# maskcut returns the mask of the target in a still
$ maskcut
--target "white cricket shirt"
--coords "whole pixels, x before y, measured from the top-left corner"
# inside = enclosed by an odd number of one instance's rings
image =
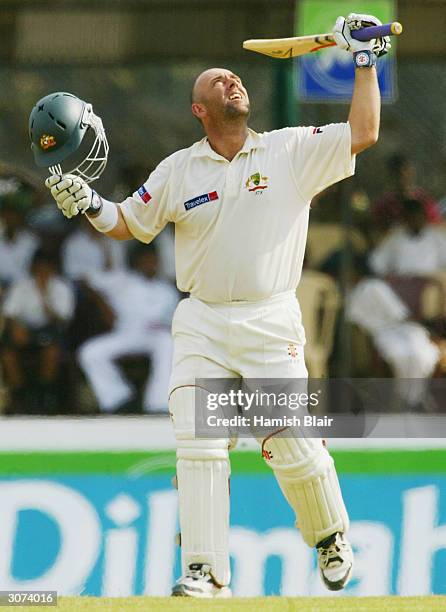
[[[178,289],[207,302],[257,301],[296,288],[300,279],[306,242],[310,202],[314,195],[330,185],[353,174],[355,161],[351,153],[351,131],[348,123],[326,125],[320,128],[308,127],[287,128],[261,134],[250,130],[243,147],[231,162],[215,152],[205,138],[186,149],[178,151],[160,163],[141,188],[120,205],[129,230],[140,241],[149,243],[169,221],[175,223],[175,254]]]

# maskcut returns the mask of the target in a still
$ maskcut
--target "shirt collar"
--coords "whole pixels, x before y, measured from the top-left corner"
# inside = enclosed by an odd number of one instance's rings
[[[208,157],[220,161],[226,159],[213,150],[206,136],[201,140],[193,145],[192,157]],[[260,148],[265,148],[265,143],[261,134],[256,133],[253,129],[248,128],[248,134],[243,146],[237,155],[244,153],[248,153],[252,150]]]

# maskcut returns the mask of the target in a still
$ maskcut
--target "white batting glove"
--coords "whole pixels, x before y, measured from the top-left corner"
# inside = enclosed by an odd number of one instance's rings
[[[51,194],[55,200],[59,209],[61,210],[65,217],[70,219],[80,213],[84,213],[91,205],[94,192],[83,179],[75,175],[68,174],[64,175],[53,175],[47,178],[44,185],[51,191]]]
[[[334,38],[337,46],[352,53],[359,51],[366,50],[372,51],[378,57],[387,53],[391,47],[390,41],[390,37],[379,38],[364,42],[355,40],[351,35],[351,31],[373,26],[377,25],[381,25],[381,21],[373,15],[350,13],[347,18],[338,17],[333,30]]]

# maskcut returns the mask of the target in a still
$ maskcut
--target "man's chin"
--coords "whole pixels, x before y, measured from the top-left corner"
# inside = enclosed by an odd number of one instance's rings
[[[249,105],[245,104],[237,104],[235,105],[227,105],[225,114],[227,118],[231,119],[235,119],[245,117],[243,118],[248,118],[250,114],[250,109]]]

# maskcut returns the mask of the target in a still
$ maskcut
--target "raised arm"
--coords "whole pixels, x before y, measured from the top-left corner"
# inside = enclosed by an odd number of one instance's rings
[[[380,94],[375,66],[371,68],[355,68],[355,82],[353,95],[348,119],[351,129],[351,150],[352,154],[357,154],[376,143],[378,139],[380,120]]]
[[[376,143],[379,134],[380,114],[380,93],[375,65],[377,58],[387,53],[390,47],[389,37],[364,42],[354,39],[351,35],[351,31],[366,27],[382,24],[375,16],[351,13],[347,18],[338,17],[333,30],[335,41],[339,47],[352,54],[355,65],[355,85],[348,120],[351,127],[351,154],[357,154]]]

